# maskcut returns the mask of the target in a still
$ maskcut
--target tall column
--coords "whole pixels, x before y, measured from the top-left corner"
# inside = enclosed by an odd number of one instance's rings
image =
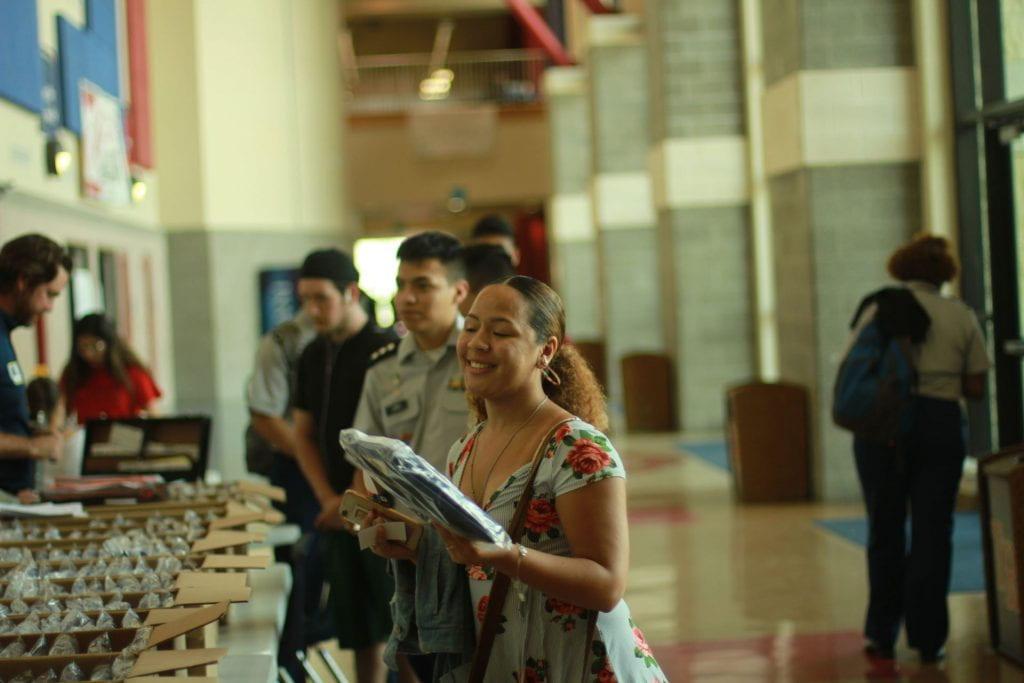
[[[552,168],[552,191],[547,208],[548,223],[551,228],[553,279],[566,307],[567,332],[575,341],[592,341],[602,338],[603,320],[597,261],[597,246],[593,220],[593,209],[588,189],[591,170],[591,131],[586,72],[582,67],[552,67],[545,72],[544,83],[549,122]]]
[[[661,352],[665,349],[661,317],[661,296],[658,272],[658,235],[647,162],[649,120],[647,59],[642,21],[635,15],[601,15],[591,17],[588,24],[589,101],[591,114],[593,147],[591,190],[599,249],[599,269],[605,316],[605,341],[608,355],[609,395],[614,417],[621,414],[622,402],[621,357],[636,352]]]
[[[214,418],[211,466],[231,479],[244,473],[244,430],[248,417],[244,395],[259,333],[258,273],[262,268],[297,266],[308,250],[347,243],[343,170],[341,161],[342,97],[336,52],[340,5],[333,0],[294,3],[287,0],[180,1],[148,3],[155,142],[161,173],[160,222],[167,230],[178,411],[211,413]]]
[[[661,264],[664,281],[666,337],[675,360],[679,423],[685,430],[712,430],[723,426],[724,392],[727,386],[750,379],[754,372],[754,332],[753,328],[747,144],[745,136],[739,10],[736,2],[717,0],[648,0],[646,7],[652,81],[652,131],[650,162],[660,235]]]
[[[810,388],[817,496],[827,500],[856,499],[858,488],[849,435],[832,426],[830,415],[832,386],[853,311],[861,296],[887,282],[885,263],[892,250],[921,227],[919,85],[914,56],[911,4],[902,0],[762,0],[761,13],[766,87],[763,102],[765,158],[771,204],[781,377]]]

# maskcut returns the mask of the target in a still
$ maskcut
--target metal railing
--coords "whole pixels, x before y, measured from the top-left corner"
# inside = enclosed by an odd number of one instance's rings
[[[449,102],[487,102],[501,104],[519,104],[535,102],[540,99],[540,79],[547,62],[542,51],[523,49],[450,53],[440,72],[431,61],[431,54],[412,54],[367,56],[356,59],[354,68],[349,68],[345,75],[348,102],[347,111],[352,114],[396,113],[427,101],[435,100]]]

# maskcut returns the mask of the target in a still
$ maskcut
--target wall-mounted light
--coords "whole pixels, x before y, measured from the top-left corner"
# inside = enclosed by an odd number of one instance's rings
[[[148,189],[145,180],[137,176],[133,176],[131,180],[131,186],[130,193],[133,202],[140,203],[145,199]]]
[[[454,77],[454,73],[451,69],[441,68],[433,71],[429,77],[421,81],[420,86],[420,98],[424,100],[436,100],[445,99],[449,94],[451,90]]]
[[[467,193],[465,189],[461,187],[454,187],[451,192],[446,202],[447,209],[452,213],[461,213],[468,207]]]
[[[61,176],[65,173],[72,163],[72,157],[71,153],[64,149],[60,142],[55,138],[50,137],[46,142],[45,147],[45,153],[47,168],[47,172],[51,175]]]

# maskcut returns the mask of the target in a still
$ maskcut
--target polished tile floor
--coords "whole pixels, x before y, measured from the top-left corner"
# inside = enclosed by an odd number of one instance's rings
[[[860,631],[866,597],[864,550],[814,525],[815,519],[861,515],[861,506],[809,504],[740,506],[733,501],[730,474],[678,449],[680,435],[622,436],[614,440],[626,463],[628,474],[632,563],[627,598],[635,618],[644,631],[669,679],[675,683],[798,683],[880,681],[979,683],[1024,683],[1024,671],[993,653],[989,646],[983,593],[951,595],[951,634],[945,662],[938,666],[920,666],[914,652],[899,643],[896,663],[873,664],[862,653]],[[348,653],[338,653],[338,660],[353,681]]]
[[[773,683],[894,680],[1002,683],[1024,681],[1024,671],[994,654],[988,645],[984,596],[980,592],[951,595],[951,634],[946,661],[938,666],[920,666],[915,653],[900,642],[897,663],[874,664],[862,655],[860,631],[866,597],[864,550],[814,525],[815,519],[863,514],[859,505],[738,505],[733,501],[730,474],[677,450],[678,436],[636,436],[617,439],[629,473],[632,566],[627,600],[671,681],[682,683],[769,681]]]

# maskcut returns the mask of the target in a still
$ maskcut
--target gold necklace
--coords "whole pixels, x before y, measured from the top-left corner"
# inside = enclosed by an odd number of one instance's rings
[[[482,486],[483,492],[485,492],[491,476],[497,464],[504,453],[518,434],[535,416],[548,400],[546,395],[543,400],[538,404],[527,418],[521,423],[517,427],[508,440],[498,453],[491,465],[487,473]],[[473,443],[470,458],[470,485],[472,498],[479,501],[482,506],[487,503],[478,498],[476,486],[475,473],[476,452],[480,434],[479,433]]]

